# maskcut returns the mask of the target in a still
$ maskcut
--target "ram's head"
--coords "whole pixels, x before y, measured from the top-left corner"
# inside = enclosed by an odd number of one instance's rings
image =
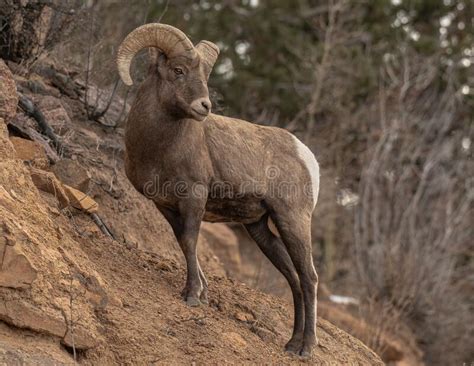
[[[150,72],[158,81],[156,85],[159,102],[167,108],[170,113],[178,117],[191,118],[201,121],[205,119],[212,109],[207,84],[208,78],[219,53],[219,48],[214,43],[207,41],[201,41],[195,47],[182,31],[169,25],[154,23],[144,25],[131,32],[124,40],[118,49],[117,60],[118,70],[121,78],[126,85],[133,85],[130,73],[130,67],[132,59],[141,49],[150,47],[156,50],[151,52],[152,58]]]

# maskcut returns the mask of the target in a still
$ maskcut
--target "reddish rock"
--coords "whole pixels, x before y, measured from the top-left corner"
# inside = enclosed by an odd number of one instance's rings
[[[65,191],[73,207],[82,211],[89,213],[94,213],[98,211],[98,203],[94,201],[91,197],[80,191],[74,188],[67,185],[63,185]]]
[[[22,251],[19,246],[8,245],[5,240],[3,245],[0,238],[0,253],[3,253],[3,257],[0,261],[0,287],[21,288],[27,288],[31,286],[32,282],[36,279],[37,271]]]
[[[76,349],[85,350],[92,348],[94,348],[97,344],[96,338],[90,333],[84,329],[80,327],[75,327],[72,333],[70,328],[67,332],[62,341],[65,344],[70,347],[75,347]]]
[[[0,59],[0,118],[2,118],[8,123],[10,119],[14,117],[16,113],[18,102],[18,96],[15,82],[12,74],[10,70],[6,65],[3,60]]]
[[[42,146],[37,142],[13,136],[9,138],[15,148],[17,158],[30,163],[34,166],[38,168],[44,169],[49,166],[49,160]]]
[[[32,180],[36,187],[40,190],[54,195],[58,200],[60,209],[67,207],[70,203],[68,196],[65,191],[63,186],[53,173],[48,172],[38,169],[33,168],[31,171],[31,176]]]
[[[59,336],[63,337],[67,329],[65,322],[61,317],[46,313],[37,308],[33,305],[19,300],[10,300],[12,301],[0,300],[0,319],[9,324],[21,328],[25,328],[40,332]]]
[[[0,118],[0,159],[9,158],[13,157],[14,155],[14,151],[13,146],[8,137],[8,132],[7,127],[3,119],[4,118]]]
[[[90,332],[82,326],[76,324],[73,330],[74,338],[70,329],[61,315],[47,312],[29,303],[19,300],[14,300],[8,301],[0,300],[0,319],[7,323],[16,327],[30,329],[36,332],[50,334],[62,338],[63,343],[70,347],[74,346],[77,349],[90,349],[97,345],[96,337]]]
[[[62,159],[52,166],[51,170],[56,176],[60,181],[74,188],[83,192],[88,192],[90,183],[91,177],[88,171],[78,162],[74,160],[68,159]]]

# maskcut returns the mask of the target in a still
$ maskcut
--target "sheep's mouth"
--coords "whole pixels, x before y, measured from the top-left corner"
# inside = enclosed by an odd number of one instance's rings
[[[209,112],[203,112],[193,108],[191,108],[192,113],[197,120],[200,121],[204,120],[209,114]]]

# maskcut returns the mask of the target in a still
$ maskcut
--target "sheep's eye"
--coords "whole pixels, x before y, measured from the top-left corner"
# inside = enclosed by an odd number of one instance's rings
[[[183,75],[184,73],[182,68],[177,67],[173,69],[175,70],[174,71],[176,75]]]

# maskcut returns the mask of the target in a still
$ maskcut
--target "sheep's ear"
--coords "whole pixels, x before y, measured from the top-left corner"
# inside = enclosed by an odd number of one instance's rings
[[[207,69],[208,75],[209,75],[216,61],[219,54],[219,47],[215,44],[209,41],[203,40],[198,43],[195,48],[200,56],[205,65]]]
[[[148,49],[148,59],[149,57],[148,69],[149,73],[153,73],[157,71],[160,65],[162,65],[166,62],[167,58],[166,56],[160,49],[152,47]]]

